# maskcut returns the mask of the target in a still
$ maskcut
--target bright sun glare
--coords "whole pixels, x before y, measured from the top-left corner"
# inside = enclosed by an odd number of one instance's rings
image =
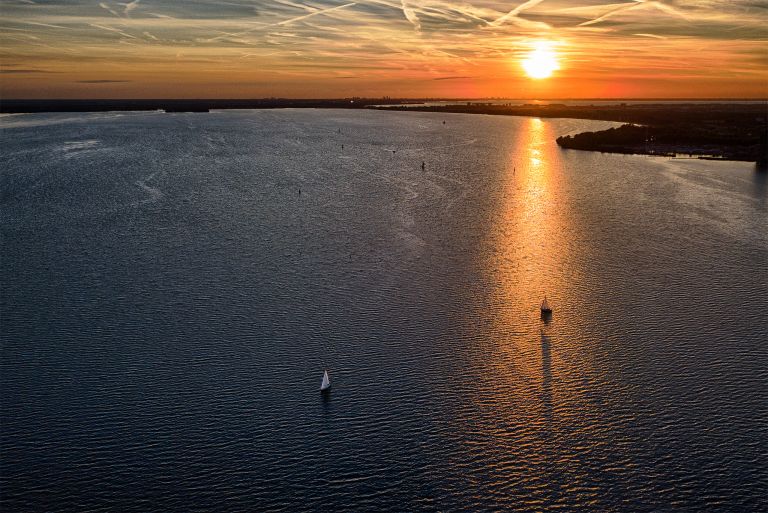
[[[542,79],[551,76],[553,72],[559,68],[555,52],[551,48],[551,43],[541,42],[536,44],[535,48],[528,53],[526,57],[522,62],[522,66],[528,76],[534,79]]]

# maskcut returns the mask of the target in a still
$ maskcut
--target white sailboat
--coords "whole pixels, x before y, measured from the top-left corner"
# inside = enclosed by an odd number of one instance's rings
[[[331,386],[329,375],[327,370],[325,370],[323,376],[320,388],[320,391],[324,391],[330,388]]]

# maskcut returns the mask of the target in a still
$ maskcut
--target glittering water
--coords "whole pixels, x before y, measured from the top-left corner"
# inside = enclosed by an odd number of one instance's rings
[[[589,121],[383,112],[285,110],[171,114],[158,113],[22,115],[1,118],[0,225],[2,241],[0,496],[2,511],[469,511],[765,511],[768,480],[768,184],[749,164],[652,159],[557,149],[555,136],[611,125]],[[537,306],[546,294],[555,312],[549,324],[541,321]],[[325,399],[317,392],[326,366],[334,386]]]

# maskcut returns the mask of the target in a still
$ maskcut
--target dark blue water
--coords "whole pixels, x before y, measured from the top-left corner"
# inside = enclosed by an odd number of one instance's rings
[[[5,511],[467,511],[765,511],[768,474],[768,184],[749,164],[658,159],[561,150],[553,142],[558,135],[609,126],[604,122],[410,113],[282,110],[175,114],[156,113],[20,115],[0,119],[1,332],[0,510]],[[550,323],[541,321],[537,305],[546,294],[555,311]],[[325,398],[318,391],[324,367],[329,369],[334,388]]]

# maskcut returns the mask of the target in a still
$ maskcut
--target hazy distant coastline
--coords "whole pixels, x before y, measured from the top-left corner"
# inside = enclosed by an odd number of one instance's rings
[[[203,112],[209,110],[232,109],[311,108],[340,108],[344,109],[373,108],[391,110],[417,110],[421,111],[554,117],[619,121],[648,122],[672,108],[684,107],[688,109],[723,107],[749,110],[765,115],[768,108],[768,99],[628,99],[554,100],[486,100],[462,99],[365,98],[354,97],[333,99],[298,99],[276,98],[243,99],[0,99],[0,113],[78,112],[141,111],[163,110],[175,112],[190,111]],[[637,120],[642,110],[645,121]]]
[[[77,99],[25,100],[0,100],[0,113],[76,112],[133,111],[145,111],[164,110],[170,112],[205,112],[210,110],[229,109],[312,108],[361,108],[382,103],[383,98],[369,99],[350,98],[338,99],[298,99],[265,98],[261,99],[109,99],[81,100]],[[402,103],[413,100],[387,100],[387,102]]]

